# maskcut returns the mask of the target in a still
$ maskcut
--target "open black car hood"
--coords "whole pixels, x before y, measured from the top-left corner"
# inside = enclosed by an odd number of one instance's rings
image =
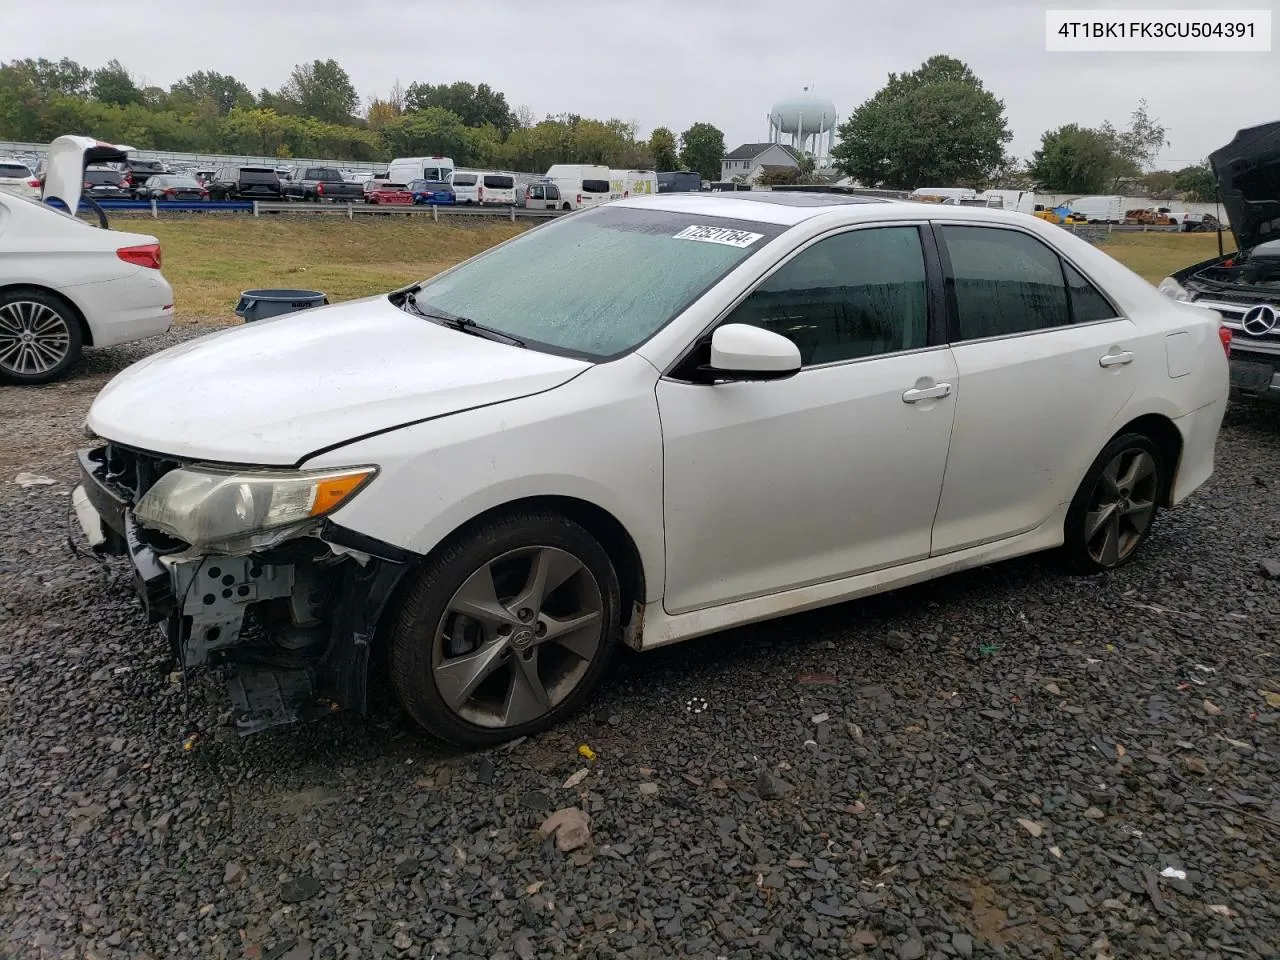
[[[1230,143],[1210,154],[1209,163],[1216,180],[1225,212],[1240,251],[1244,252],[1265,241],[1280,238],[1280,121],[1239,130]]]

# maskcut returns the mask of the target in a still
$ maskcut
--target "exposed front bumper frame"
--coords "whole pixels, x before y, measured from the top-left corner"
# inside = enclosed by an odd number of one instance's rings
[[[225,668],[236,727],[245,735],[340,708],[366,712],[369,655],[382,616],[402,580],[418,561],[417,556],[326,521],[316,534],[263,553],[234,556],[200,556],[185,548],[165,552],[153,546],[133,515],[133,505],[106,481],[104,468],[87,449],[78,453],[82,483],[75,494],[81,524],[97,552],[128,556],[133,569],[135,591],[149,623],[160,625],[176,664],[183,670],[208,666]],[[267,627],[246,615],[255,604],[274,603],[272,624]]]

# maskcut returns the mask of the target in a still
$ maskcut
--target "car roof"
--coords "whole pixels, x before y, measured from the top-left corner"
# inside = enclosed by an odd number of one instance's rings
[[[793,226],[818,216],[839,214],[840,222],[921,219],[1015,224],[1025,226],[1036,218],[1018,212],[984,207],[946,206],[935,203],[853,195],[786,191],[734,191],[717,193],[663,193],[617,200],[610,205],[658,209],[675,212]]]

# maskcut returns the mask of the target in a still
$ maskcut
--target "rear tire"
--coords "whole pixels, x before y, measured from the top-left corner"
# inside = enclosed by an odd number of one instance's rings
[[[619,583],[608,554],[583,527],[553,512],[523,511],[490,519],[437,551],[412,581],[392,621],[390,632],[391,681],[405,710],[431,735],[464,748],[482,748],[549,728],[581,707],[605,671],[621,636]]]
[[[83,332],[78,318],[68,304],[53,295],[37,289],[17,289],[0,293],[0,382],[23,385],[37,385],[49,383],[62,377],[81,355],[83,344]]]
[[[1099,454],[1088,471],[1069,508],[1064,528],[1063,555],[1069,570],[1082,574],[1092,574],[1116,569],[1132,561],[1153,525],[1166,484],[1166,469],[1160,449],[1150,437],[1139,433],[1128,433],[1115,438]]]

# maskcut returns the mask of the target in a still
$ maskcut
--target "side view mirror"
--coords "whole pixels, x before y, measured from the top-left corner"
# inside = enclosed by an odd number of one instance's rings
[[[716,328],[712,336],[710,365],[703,372],[720,379],[752,381],[785,379],[798,373],[803,365],[798,347],[788,338],[768,330],[747,324],[731,323]]]

